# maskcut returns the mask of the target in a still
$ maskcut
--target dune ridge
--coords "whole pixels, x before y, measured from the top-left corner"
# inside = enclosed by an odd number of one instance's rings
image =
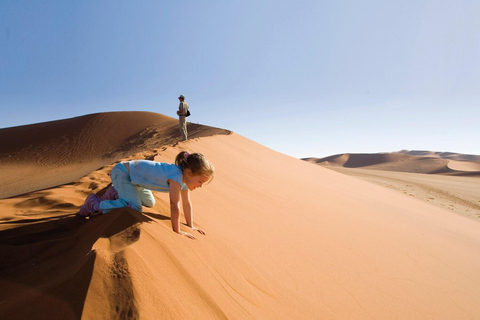
[[[177,119],[151,112],[113,112],[92,114],[73,118],[17,127],[0,129],[0,163],[4,168],[1,178],[4,183],[0,187],[0,199],[9,197],[74,181],[94,170],[126,156],[144,150],[155,154],[155,149],[165,145],[172,144],[179,140]],[[188,123],[189,135],[193,138],[215,134],[229,134],[228,130]]]
[[[69,183],[0,200],[0,319],[112,319],[388,319],[476,319],[480,313],[480,223],[400,193],[278,153],[232,132],[206,136],[128,155],[124,159],[152,158],[158,161],[171,162],[180,149],[204,153],[216,166],[216,176],[212,183],[192,193],[196,224],[207,232],[206,236],[197,235],[196,241],[180,237],[171,231],[168,194],[155,193],[157,204],[142,214],[126,207],[88,220],[75,216],[86,194],[96,191],[100,196],[108,184],[108,174],[114,162]]]

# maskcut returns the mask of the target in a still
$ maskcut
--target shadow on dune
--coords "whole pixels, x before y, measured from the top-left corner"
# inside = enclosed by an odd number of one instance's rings
[[[170,217],[156,213],[147,212],[143,212],[143,215],[145,215],[150,217],[154,219],[161,220],[170,220]]]
[[[133,319],[138,318],[137,308],[134,301],[132,288],[127,261],[123,255],[123,249],[139,240],[141,232],[139,227],[142,223],[153,221],[149,217],[131,209],[124,208],[87,220],[78,216],[71,216],[49,221],[37,221],[0,232],[0,315],[0,319],[81,319],[88,291],[94,272],[94,265],[98,263],[103,264],[109,275],[104,281],[115,289],[105,292],[103,306],[108,301],[116,317]],[[95,249],[95,244],[102,238],[107,239],[110,247]],[[106,264],[98,256],[98,250],[105,250],[111,258]],[[149,214],[160,220],[169,218],[156,214]]]

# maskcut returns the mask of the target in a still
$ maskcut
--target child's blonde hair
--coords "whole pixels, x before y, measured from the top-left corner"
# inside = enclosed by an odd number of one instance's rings
[[[213,165],[207,160],[203,154],[199,153],[190,153],[187,151],[182,151],[176,156],[175,160],[175,164],[181,168],[183,172],[186,168],[190,169],[193,175],[204,175],[209,177],[208,183],[213,179],[215,170]]]

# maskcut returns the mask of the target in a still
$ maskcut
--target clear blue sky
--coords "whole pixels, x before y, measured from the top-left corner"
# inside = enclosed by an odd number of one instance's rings
[[[447,0],[284,1],[280,0],[226,1],[43,1],[1,0],[0,7],[0,128],[61,119],[97,112],[128,110],[152,111],[175,117],[179,94],[184,94],[192,112],[191,121],[232,130],[275,150],[297,157],[321,157],[339,153],[382,152],[415,149],[480,154],[480,1]]]

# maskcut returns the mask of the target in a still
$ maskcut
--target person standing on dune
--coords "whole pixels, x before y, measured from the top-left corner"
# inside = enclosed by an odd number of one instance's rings
[[[188,135],[187,130],[187,126],[186,117],[188,116],[189,108],[188,104],[185,101],[185,96],[181,94],[178,98],[180,101],[179,108],[177,112],[177,114],[179,117],[179,124],[180,130],[182,137],[182,141],[187,140]]]

